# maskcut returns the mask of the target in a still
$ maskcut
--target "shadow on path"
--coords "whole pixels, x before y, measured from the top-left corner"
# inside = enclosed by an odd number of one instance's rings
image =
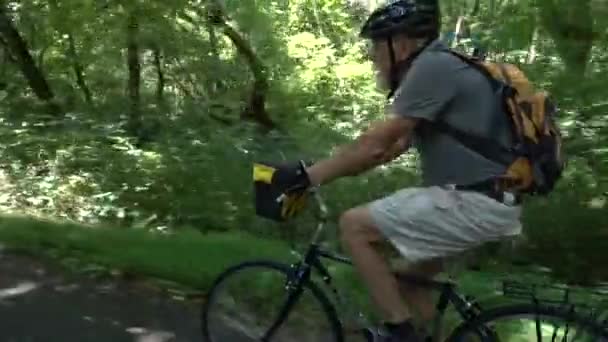
[[[178,342],[188,342],[201,341],[198,317],[199,306],[172,299],[150,290],[112,280],[101,281],[79,277],[72,279],[53,267],[28,257],[1,253],[0,258],[0,341],[5,342]]]

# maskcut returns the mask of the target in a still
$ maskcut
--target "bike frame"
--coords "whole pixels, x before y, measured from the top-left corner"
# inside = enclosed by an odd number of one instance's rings
[[[289,296],[279,315],[279,318],[266,334],[268,339],[287,317],[291,308],[297,301],[302,293],[305,284],[311,281],[312,272],[317,272],[321,277],[323,282],[331,291],[337,303],[342,307],[345,302],[338,290],[332,283],[332,276],[322,262],[322,259],[328,259],[343,264],[352,265],[351,259],[324,249],[319,245],[329,216],[327,207],[316,189],[313,194],[318,209],[317,213],[318,221],[317,228],[308,249],[299,262],[292,264],[293,273],[286,284]],[[456,285],[451,282],[442,282],[405,274],[396,274],[400,281],[416,286],[440,292],[439,299],[436,306],[437,314],[435,319],[433,336],[438,336],[445,311],[450,303],[464,320],[470,320],[475,318],[481,310],[472,297],[463,297],[456,292]],[[350,318],[361,323],[363,332],[370,333],[364,314],[360,311]]]

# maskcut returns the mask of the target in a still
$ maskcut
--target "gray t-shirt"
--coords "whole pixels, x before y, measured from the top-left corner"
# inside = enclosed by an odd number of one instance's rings
[[[460,184],[470,184],[503,174],[507,167],[489,160],[469,149],[450,136],[434,129],[432,123],[439,118],[453,127],[482,137],[491,138],[506,146],[510,145],[511,138],[508,119],[495,97],[490,83],[482,74],[455,56],[446,51],[447,47],[438,39],[429,45],[414,61],[396,93],[392,106],[393,113],[400,116],[422,118],[414,136],[414,145],[420,153],[422,164],[423,181],[425,185]]]

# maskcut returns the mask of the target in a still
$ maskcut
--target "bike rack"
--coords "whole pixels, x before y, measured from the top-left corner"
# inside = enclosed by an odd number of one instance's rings
[[[587,314],[594,320],[602,321],[602,324],[608,327],[608,287],[604,289],[594,289],[577,287],[565,285],[558,285],[546,283],[526,283],[510,280],[504,280],[502,283],[502,292],[505,297],[516,299],[521,299],[539,304],[547,304]]]

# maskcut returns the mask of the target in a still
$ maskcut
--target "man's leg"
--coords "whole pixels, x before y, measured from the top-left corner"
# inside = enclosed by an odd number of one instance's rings
[[[385,240],[373,223],[369,210],[365,207],[359,207],[350,210],[343,214],[339,222],[342,243],[349,253],[354,265],[367,287],[373,300],[376,304],[384,319],[390,323],[399,323],[411,319],[411,314],[400,294],[400,290],[397,282],[390,270],[388,262],[374,248],[373,243]]]
[[[402,295],[410,308],[414,311],[417,319],[416,326],[421,328],[426,327],[429,322],[435,317],[436,311],[435,303],[432,290],[412,285],[404,282],[399,283]],[[405,268],[400,268],[398,271],[399,273],[432,279],[438,274],[443,271],[443,261],[440,259],[431,259],[433,260],[423,261],[409,265]]]
[[[416,308],[424,324],[435,316],[431,295],[424,289],[406,285],[404,289],[406,293],[405,297],[410,305],[404,305],[397,290],[397,280],[393,277],[385,260],[373,249],[373,244],[382,241],[385,237],[404,259],[410,262],[409,273],[415,273],[420,276],[432,277],[442,271],[442,263],[437,258],[453,257],[485,242],[507,235],[513,235],[521,230],[520,218],[520,208],[506,206],[488,197],[475,193],[450,191],[437,187],[405,189],[361,207],[350,210],[341,218],[340,225],[343,244],[352,256],[353,262],[367,285],[373,299],[388,322],[397,322],[411,319],[413,315],[409,309]]]

